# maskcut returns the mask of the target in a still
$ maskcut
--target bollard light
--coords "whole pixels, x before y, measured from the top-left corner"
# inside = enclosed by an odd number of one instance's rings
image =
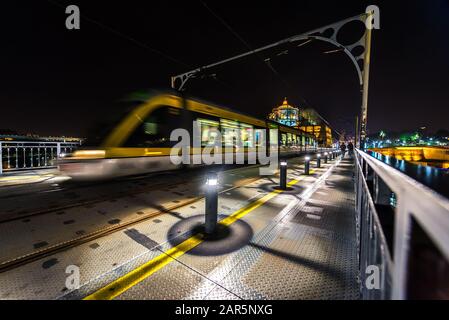
[[[304,171],[305,175],[309,175],[310,173],[310,158],[311,157],[307,156],[305,158],[305,166]]]
[[[327,165],[328,162],[328,154],[326,151],[324,154],[324,160]]]
[[[283,160],[280,163],[280,189],[282,190],[286,190],[287,178],[287,161]]]
[[[205,193],[205,231],[207,234],[211,234],[215,231],[218,219],[218,213],[217,215],[218,205],[218,177],[215,172],[211,172],[207,175],[206,184],[207,187]]]
[[[218,184],[218,180],[216,176],[211,176],[207,178],[206,185],[211,186],[217,186]]]
[[[317,160],[316,167],[319,168],[320,168],[321,162],[321,154],[317,154]]]

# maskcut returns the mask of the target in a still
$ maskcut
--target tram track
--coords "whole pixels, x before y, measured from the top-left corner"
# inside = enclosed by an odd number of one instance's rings
[[[104,227],[80,236],[48,246],[42,249],[7,260],[0,262],[0,273],[8,271],[38,260],[67,250],[84,244],[91,241],[96,240],[117,232],[124,230],[129,227],[164,214],[168,214],[173,211],[187,206],[204,199],[204,195],[194,196],[190,196],[179,202],[165,207],[162,209],[156,209],[131,220],[114,225]],[[36,216],[54,212],[63,209],[81,207],[90,204],[147,192],[163,187],[165,189],[171,186],[179,185],[180,181],[169,184],[154,185],[149,188],[141,189],[138,191],[135,190],[125,195],[109,197],[105,199],[96,199],[92,201],[74,204],[62,207],[54,208],[40,212],[35,212],[26,216]],[[240,188],[264,178],[262,175],[250,178],[245,178],[236,183],[231,187],[222,189],[219,194],[227,193],[235,189]],[[220,171],[230,173],[244,169],[260,167],[262,165],[252,165]],[[8,220],[13,221],[23,219],[25,215],[19,217]],[[202,177],[189,182],[198,182],[204,180]],[[3,220],[0,223],[6,223],[7,221]]]
[[[161,215],[169,213],[173,211],[184,207],[201,200],[205,197],[202,195],[194,197],[187,198],[183,201],[166,207],[162,209],[158,209],[128,221],[115,225],[104,227],[84,235],[65,241],[54,244],[37,251],[32,252],[6,261],[0,262],[0,273],[8,271],[57,253],[65,251],[71,248],[76,247],[91,241],[99,239],[137,224],[154,218]],[[246,178],[230,187],[224,189],[219,192],[220,194],[225,193],[252,183],[263,178],[263,177],[258,176],[253,178]],[[225,171],[228,172],[238,170],[243,168],[238,168]],[[50,211],[53,212],[61,209],[56,209]]]
[[[3,214],[0,218],[0,224],[16,221],[38,216],[52,213],[64,210],[87,206],[94,204],[119,198],[123,198],[156,190],[170,188],[186,182],[189,179],[183,178],[185,179],[177,181],[168,184],[166,183],[154,184],[147,187],[139,187],[129,191],[123,192],[117,192],[112,195],[97,197],[97,198],[80,202],[70,203],[66,205],[62,205],[23,213],[14,213],[9,215]],[[90,184],[83,186],[79,186],[66,190],[73,192],[78,189],[82,189],[90,187],[94,187],[98,185],[102,185],[103,183],[98,184]],[[137,177],[133,179],[125,180],[126,182],[135,181],[147,178],[151,178],[161,176],[161,173],[156,175],[151,175],[147,177]],[[246,168],[255,167],[260,165],[256,165],[254,166],[248,166],[230,169],[222,171],[228,173]],[[198,178],[196,179],[190,180],[190,182],[200,182],[204,178]],[[115,184],[119,184],[121,181],[114,181]],[[193,169],[197,171],[202,169]]]

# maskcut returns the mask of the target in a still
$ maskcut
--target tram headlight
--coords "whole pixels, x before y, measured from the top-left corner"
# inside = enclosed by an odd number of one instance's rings
[[[99,158],[104,158],[105,156],[105,150],[78,150],[73,153],[73,157],[76,158],[88,158],[92,159]]]

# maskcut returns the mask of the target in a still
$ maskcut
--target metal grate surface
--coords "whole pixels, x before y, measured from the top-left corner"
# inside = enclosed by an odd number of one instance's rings
[[[355,225],[354,196],[352,176],[353,170],[352,160],[348,158],[341,161],[333,170],[332,174],[319,184],[310,196],[304,199],[297,195],[282,195],[246,216],[241,220],[252,228],[254,235],[249,243],[238,250],[224,255],[208,256],[185,254],[176,261],[157,272],[117,298],[122,299],[285,299],[359,299],[359,293]],[[318,177],[300,182],[303,187],[313,186]],[[289,210],[281,210],[289,202],[296,202]],[[167,242],[159,248],[164,251],[170,247]]]

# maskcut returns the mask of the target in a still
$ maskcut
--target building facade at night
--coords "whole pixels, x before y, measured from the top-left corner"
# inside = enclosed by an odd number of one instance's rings
[[[319,146],[326,147],[331,147],[333,143],[332,130],[326,121],[322,119],[314,109],[308,108],[298,108],[289,104],[286,97],[281,105],[272,109],[272,112],[268,115],[268,119],[275,121],[284,125],[294,127],[315,135]]]

